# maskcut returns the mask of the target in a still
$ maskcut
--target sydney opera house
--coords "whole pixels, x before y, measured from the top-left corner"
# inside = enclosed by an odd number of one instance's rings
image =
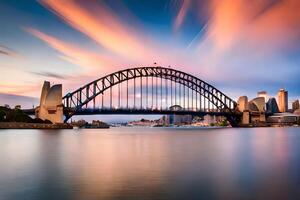
[[[276,99],[272,97],[267,100],[267,92],[259,92],[257,97],[249,101],[247,96],[243,96],[238,99],[238,109],[242,114],[241,124],[244,125],[287,125],[300,124],[300,117],[299,100],[293,101],[293,109],[291,110],[288,109],[288,92],[281,88],[278,93],[278,105]]]
[[[41,119],[44,120],[49,120],[53,123],[63,123],[63,113],[62,94],[62,86],[61,84],[53,85],[51,88],[50,83],[51,82],[45,81],[43,85],[40,100],[40,105],[36,108],[35,112],[36,117]]]

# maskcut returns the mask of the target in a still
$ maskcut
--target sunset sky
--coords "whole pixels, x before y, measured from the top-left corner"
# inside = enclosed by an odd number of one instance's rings
[[[107,74],[125,68],[140,66],[153,66],[154,62],[162,66],[169,66],[192,74],[213,85],[235,100],[244,94],[254,98],[257,91],[266,90],[271,96],[275,96],[279,88],[288,89],[290,101],[300,96],[300,0],[294,0],[132,0],[81,0],[42,0],[38,1],[28,0],[0,0],[0,68],[1,72],[0,87],[0,104],[22,101],[23,105],[27,106],[35,103],[35,98],[39,97],[43,81],[48,80],[52,83],[63,83],[64,94]]]

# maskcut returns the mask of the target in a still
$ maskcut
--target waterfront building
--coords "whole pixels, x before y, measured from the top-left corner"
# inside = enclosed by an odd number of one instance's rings
[[[91,128],[109,128],[109,125],[104,122],[103,122],[99,120],[93,120],[91,124],[90,125]]]
[[[223,116],[207,115],[206,114],[203,118],[202,120],[201,118],[201,123],[197,123],[200,124],[203,126],[212,126],[217,125],[217,126],[221,124],[225,121],[227,121],[227,119]]]
[[[265,100],[266,103],[268,100],[268,95],[266,91],[260,91],[257,93],[257,97],[263,97]]]
[[[299,100],[295,100],[294,102],[293,100],[292,106],[292,110],[293,112],[300,108],[299,104]]]
[[[167,124],[177,125],[190,124],[191,124],[192,120],[192,116],[190,115],[181,115],[171,114],[173,115],[169,115],[167,118]]]
[[[255,98],[249,102],[249,109],[251,116],[250,114],[250,119],[252,123],[264,123],[266,121],[265,114],[265,101],[264,97],[258,97],[256,98]]]
[[[278,93],[278,102],[279,112],[287,112],[288,108],[288,91],[284,90],[285,89],[280,89]]]
[[[296,110],[295,109],[294,114],[295,114],[300,116],[300,108]]]
[[[206,115],[205,115],[203,120],[203,124],[207,126],[210,126],[208,125],[212,124],[216,122],[215,117],[216,116]]]
[[[265,112],[265,104],[264,99],[265,101],[264,97],[258,97],[256,98],[255,98],[249,102],[249,110],[251,110],[253,112]]]
[[[127,125],[130,126],[152,126],[157,124],[157,121],[150,120],[144,119],[142,118],[141,120],[128,122]],[[95,123],[94,120],[92,124]]]
[[[248,100],[247,96],[241,96],[238,100],[237,107],[238,109],[242,114],[241,124],[244,125],[248,125],[251,123],[257,124],[258,123],[265,123],[266,120],[265,115],[266,110],[265,107],[265,97],[259,97],[255,98],[248,102]]]
[[[267,119],[267,123],[269,123],[271,125],[287,125],[300,124],[300,115],[296,114],[288,113],[276,113],[273,115],[268,117]]]
[[[85,126],[89,123],[84,120],[82,118],[81,120],[75,121],[71,121],[71,125],[75,127],[80,127],[80,128]]]
[[[269,99],[266,105],[266,109],[268,113],[278,113],[279,111],[278,105],[275,98],[269,98]]]
[[[193,119],[194,118],[190,115],[181,115],[171,114],[166,117],[166,123],[164,124],[169,125],[178,125],[187,124],[191,124],[191,123]],[[182,107],[178,105],[174,105],[170,107],[170,110],[174,111],[178,111],[182,110]]]

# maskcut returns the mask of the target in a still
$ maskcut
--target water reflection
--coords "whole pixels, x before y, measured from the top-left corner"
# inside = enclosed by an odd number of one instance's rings
[[[287,199],[299,194],[298,189],[300,177],[299,169],[300,157],[298,150],[300,143],[300,136],[297,128],[285,129],[281,128],[247,129],[230,129],[194,130],[147,128],[115,128],[108,130],[74,130],[52,131],[10,130],[0,131],[0,156],[3,161],[0,171],[0,199],[200,199],[238,199],[250,197],[256,199],[274,199],[278,198]]]

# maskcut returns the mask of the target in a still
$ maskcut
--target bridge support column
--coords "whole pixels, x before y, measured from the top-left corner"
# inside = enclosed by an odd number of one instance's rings
[[[245,125],[249,125],[250,121],[250,112],[248,111],[244,111],[242,115],[242,124]]]

